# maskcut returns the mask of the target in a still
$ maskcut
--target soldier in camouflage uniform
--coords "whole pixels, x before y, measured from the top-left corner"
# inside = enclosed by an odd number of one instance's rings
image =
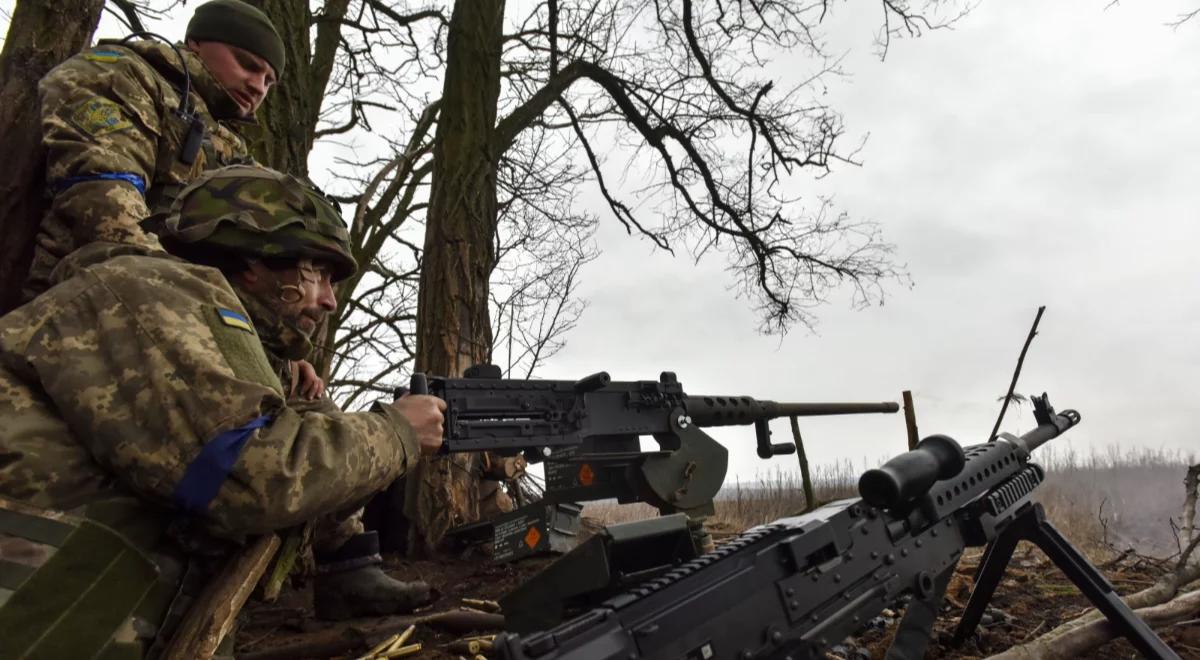
[[[322,252],[311,249],[312,232],[318,227],[336,227],[343,252],[348,259],[348,237],[334,207],[327,201],[307,211],[318,215],[301,226],[271,233],[269,242],[230,226],[230,210],[245,204],[242,198],[265,194],[263,187],[246,185],[245,180],[281,176],[261,167],[235,166],[207,173],[185,191],[162,228],[162,242],[172,253],[194,262],[210,265],[224,271],[254,322],[274,376],[286,384],[292,376],[291,365],[308,357],[313,347],[309,339],[326,313],[336,308],[332,293],[320,305],[300,303],[298,283],[280,282],[270,265],[280,256],[322,257]],[[341,619],[368,614],[388,614],[410,609],[428,598],[430,592],[424,583],[400,584],[376,570],[350,572],[343,570],[368,559],[378,564],[379,545],[376,532],[365,533],[360,505],[316,521],[312,544],[318,567],[315,595],[317,615],[326,619]],[[333,415],[341,412],[327,395],[308,401],[289,399],[290,407]],[[352,260],[331,262],[333,282],[350,276],[357,267]],[[298,276],[319,279],[317,274],[302,267]]]
[[[220,269],[119,245],[95,242],[76,251],[58,267],[69,279],[0,320],[0,497],[94,518],[134,539],[140,551],[159,557],[226,551],[245,537],[332,516],[336,522],[413,466],[419,455],[435,453],[441,442],[443,401],[417,394],[358,413],[344,413],[325,403],[299,408],[288,403],[279,375],[289,357],[303,357],[311,346],[308,336],[334,304],[331,283],[356,271],[344,226],[331,202],[300,180],[258,167],[235,166],[210,172],[181,193],[164,225],[167,245]],[[396,582],[382,573],[372,535],[358,535],[341,547],[319,551],[318,605],[345,617],[414,606],[427,594],[427,587]],[[144,619],[162,621],[163,610],[141,614]]]
[[[249,121],[285,65],[284,45],[266,14],[238,0],[214,0],[198,7],[188,26],[185,43],[174,47],[154,40],[104,41],[57,66],[40,81],[39,88],[50,209],[40,225],[33,263],[23,292],[27,301],[51,285],[50,275],[57,262],[75,249],[94,241],[134,245],[150,250],[161,249],[158,240],[138,225],[152,212],[166,210],[172,196],[204,170],[249,160],[245,143],[235,130],[236,123]]]

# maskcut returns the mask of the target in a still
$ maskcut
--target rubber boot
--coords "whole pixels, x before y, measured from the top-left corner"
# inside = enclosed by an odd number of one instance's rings
[[[340,620],[352,618],[407,613],[432,601],[432,589],[424,582],[404,582],[394,579],[383,572],[377,533],[373,531],[355,536],[335,552],[316,554],[317,574],[314,584],[314,608],[317,617],[324,620]]]

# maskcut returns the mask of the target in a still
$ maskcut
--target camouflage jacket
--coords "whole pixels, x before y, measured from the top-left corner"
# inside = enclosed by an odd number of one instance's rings
[[[104,42],[65,61],[39,81],[43,146],[46,154],[46,180],[52,203],[41,225],[25,299],[48,288],[50,273],[58,261],[75,249],[96,240],[130,244],[153,250],[161,249],[158,239],[138,226],[151,212],[165,209],[174,193],[203,170],[249,160],[245,143],[228,122],[237,118],[239,107],[205,67],[198,55],[179,45],[183,63],[168,45],[154,41],[131,41],[123,45]],[[204,124],[203,146],[190,164],[180,159],[192,124],[178,113],[184,84],[184,64],[190,77],[192,109]]]
[[[0,495],[55,509],[71,510],[93,501],[131,493],[160,510],[188,513],[216,536],[233,537],[287,527],[354,506],[407,471],[419,458],[414,433],[403,417],[386,405],[368,412],[342,413],[329,406],[304,409],[290,406],[245,309],[218,270],[166,257],[132,255],[114,256],[100,243],[77,250],[63,267],[94,257],[99,263],[79,269],[75,276],[0,320]]]

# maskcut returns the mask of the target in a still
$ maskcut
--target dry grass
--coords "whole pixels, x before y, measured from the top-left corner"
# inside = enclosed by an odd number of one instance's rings
[[[1142,553],[1165,555],[1177,551],[1171,523],[1177,520],[1183,501],[1182,481],[1187,465],[1197,462],[1197,456],[1173,452],[1108,448],[1080,455],[1077,451],[1047,446],[1037,453],[1037,462],[1047,469],[1048,479],[1038,494],[1052,522],[1071,540],[1093,555],[1103,555],[1108,549],[1132,547]],[[716,502],[716,514],[707,525],[719,537],[803,511],[806,507],[798,468],[790,471],[779,470],[761,477],[753,484],[735,483],[723,489]],[[861,470],[847,460],[831,466],[815,466],[813,470],[815,497],[818,503],[856,496],[856,483]],[[588,503],[583,514],[609,524],[643,519],[657,514],[654,509],[645,504]]]
[[[1119,550],[1130,548],[1142,553],[1166,556],[1179,550],[1174,525],[1178,524],[1184,497],[1183,480],[1187,466],[1200,460],[1195,454],[1137,449],[1121,449],[1113,447],[1081,454],[1070,448],[1047,446],[1037,453],[1038,462],[1047,469],[1047,481],[1039,494],[1050,519],[1066,536],[1087,549],[1115,548]]]

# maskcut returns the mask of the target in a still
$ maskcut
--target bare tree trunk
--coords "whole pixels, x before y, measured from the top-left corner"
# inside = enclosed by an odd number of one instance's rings
[[[270,17],[284,42],[287,59],[283,74],[256,115],[258,125],[244,130],[252,153],[258,162],[280,171],[298,175],[307,175],[307,159],[313,140],[309,119],[319,111],[319,106],[312,108],[308,102],[310,83],[308,76],[310,52],[309,23],[311,16],[307,0],[250,0]]]
[[[40,145],[41,130],[38,113],[37,82],[49,70],[89,44],[98,23],[104,0],[61,0],[54,2],[35,0],[17,0],[3,50],[0,54],[0,151],[7,159],[6,173],[0,180],[0,235],[5,237],[0,243],[0,315],[19,305],[21,286],[27,274],[37,227],[45,210],[44,195],[44,159]]]
[[[306,0],[249,0],[270,17],[284,42],[287,59],[285,71],[257,114],[258,125],[245,130],[253,156],[261,163],[283,172],[299,175],[308,175],[307,159],[314,143],[321,105],[331,72],[340,28],[338,22],[345,14],[350,0],[332,0],[326,3],[319,21],[315,43],[310,37],[313,16]]]
[[[505,0],[473,0],[456,2],[449,26],[446,79],[434,150],[434,166],[418,304],[416,368],[429,373],[458,376],[469,366],[489,359],[492,339],[488,303],[488,283],[495,262],[494,245],[497,217],[496,145],[494,132],[499,92],[502,25]],[[405,508],[412,526],[410,552],[431,552],[451,527],[477,519],[477,481],[471,454],[424,461],[409,479]]]
[[[1185,498],[1180,521],[1182,540],[1184,544],[1191,543],[1196,533],[1197,499],[1200,494],[1200,464],[1189,466],[1184,480]]]

